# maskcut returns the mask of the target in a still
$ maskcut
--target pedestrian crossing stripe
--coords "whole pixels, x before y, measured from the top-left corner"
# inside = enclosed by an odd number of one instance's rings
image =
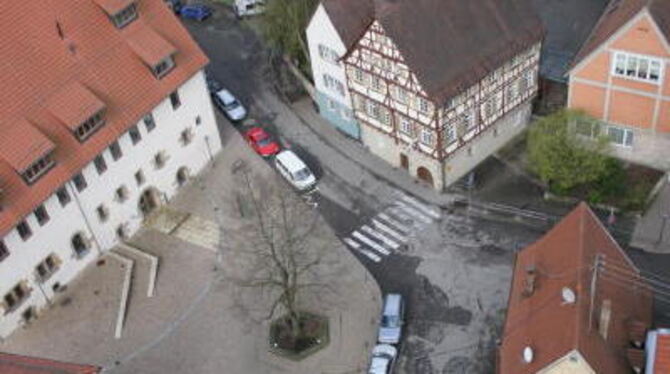
[[[377,229],[382,231],[388,235],[392,236],[394,239],[404,243],[406,242],[406,238],[399,233],[388,226],[387,226],[381,222],[377,219],[373,219],[372,222],[373,224]]]
[[[407,228],[407,226],[392,218],[388,215],[387,214],[382,212],[377,215],[377,218],[381,219],[395,228],[396,230],[400,231],[405,234],[409,231]]]
[[[408,195],[403,195],[401,199],[410,204],[414,207],[418,209],[422,212],[430,216],[435,219],[439,219],[440,217],[440,213],[435,211],[436,210],[431,209],[424,204],[423,204],[416,199]]]
[[[395,250],[399,248],[400,244],[399,244],[376,231],[367,225],[363,225],[361,229],[368,234],[378,239],[384,243],[386,245]]]
[[[379,244],[373,241],[361,233],[357,231],[356,231],[352,233],[353,238],[354,237],[363,243],[374,249],[380,253],[384,255],[389,255],[390,251]]]
[[[410,206],[406,203],[402,201],[398,201],[395,203],[402,207],[404,211],[408,213],[414,217],[427,224],[433,223],[433,219],[427,216],[414,208]]]

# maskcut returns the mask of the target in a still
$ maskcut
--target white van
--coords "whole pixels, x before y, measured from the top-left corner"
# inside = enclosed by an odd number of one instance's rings
[[[238,18],[260,14],[264,11],[265,4],[265,0],[235,0],[233,7],[235,13]]]
[[[274,162],[276,167],[282,176],[298,190],[303,191],[310,189],[316,184],[316,178],[303,161],[299,159],[295,153],[289,150],[284,150],[276,155]]]

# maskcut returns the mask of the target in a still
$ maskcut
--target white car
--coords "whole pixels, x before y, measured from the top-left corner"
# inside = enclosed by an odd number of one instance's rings
[[[265,6],[265,0],[235,0],[234,5],[233,4],[235,15],[239,18],[256,15],[263,13]]]
[[[226,89],[223,88],[213,93],[213,99],[217,107],[232,121],[237,122],[242,120],[247,116],[247,112],[243,105]]]
[[[310,170],[300,158],[293,152],[289,150],[284,150],[277,154],[274,161],[276,167],[282,176],[292,185],[297,189],[301,191],[307,190],[315,186],[316,182],[316,178]]]
[[[386,344],[381,344],[374,347],[372,354],[372,358],[369,366],[368,374],[390,374],[392,370],[395,359],[397,355],[397,350],[394,346]]]

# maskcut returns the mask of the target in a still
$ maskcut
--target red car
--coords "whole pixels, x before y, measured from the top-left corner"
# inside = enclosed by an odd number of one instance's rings
[[[244,136],[246,140],[255,152],[264,157],[270,156],[275,154],[280,151],[280,147],[278,143],[272,139],[272,138],[263,128],[259,127],[254,127],[245,132]]]

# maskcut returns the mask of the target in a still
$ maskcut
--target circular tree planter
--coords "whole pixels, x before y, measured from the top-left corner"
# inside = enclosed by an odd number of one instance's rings
[[[300,316],[301,334],[299,337],[294,337],[288,316],[284,315],[274,320],[270,325],[269,342],[271,352],[280,356],[296,361],[301,360],[315,353],[328,345],[329,341],[329,331],[328,318],[307,312],[301,312]]]

